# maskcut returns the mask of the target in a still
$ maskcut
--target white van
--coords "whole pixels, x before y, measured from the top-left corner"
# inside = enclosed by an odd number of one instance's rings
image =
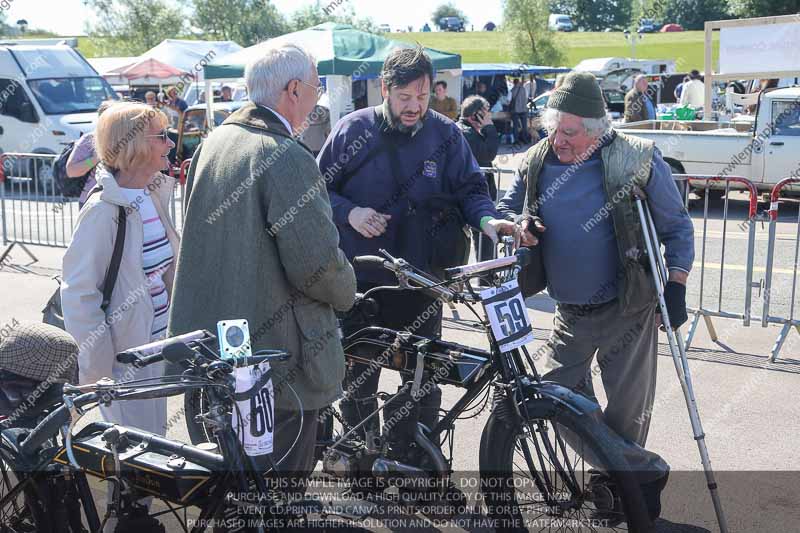
[[[550,14],[548,21],[548,28],[553,31],[572,31],[574,28],[573,22],[571,20],[570,16],[565,14]]]
[[[48,46],[40,45],[14,44],[0,46],[0,153],[12,152],[58,154],[68,142],[77,140],[80,136],[94,130],[97,118],[96,111],[102,101],[119,98],[111,87],[76,50],[64,44]],[[40,179],[49,180],[52,175],[48,172],[41,172]]]

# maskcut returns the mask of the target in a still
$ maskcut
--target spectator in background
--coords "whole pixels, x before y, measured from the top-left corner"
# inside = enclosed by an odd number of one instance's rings
[[[537,96],[537,88],[538,82],[537,84],[536,74],[534,76],[523,83],[524,89],[525,87],[526,94],[529,99]]]
[[[490,89],[485,82],[478,82],[476,94],[486,99],[489,103],[490,107],[494,107],[495,103],[499,100],[499,95],[494,89]]]
[[[778,87],[779,79],[761,79],[759,82],[759,87],[757,92],[761,92],[770,89]]]
[[[430,104],[430,108],[446,116],[454,121],[458,118],[458,105],[454,98],[447,96],[447,83],[444,81],[437,81],[434,86],[434,95],[431,99]]]
[[[519,79],[514,79],[510,97],[510,111],[512,119],[512,124],[513,132],[516,142],[526,143],[530,141],[527,129],[527,118],[528,110],[527,106],[528,98],[524,87]]]
[[[681,83],[680,83],[675,87],[674,94],[676,102],[679,102],[685,85],[687,83],[690,81],[690,77],[688,75],[683,77],[683,79]]]
[[[153,91],[147,91],[145,94],[145,102],[146,104],[156,108],[160,107],[160,103],[158,102],[156,93]]]
[[[72,178],[79,178],[89,173],[88,178],[79,198],[79,210],[85,204],[89,194],[96,185],[95,175],[97,166],[99,162],[95,148],[95,138],[94,133],[86,133],[75,144],[71,153],[67,161],[66,170],[67,177]],[[116,101],[108,100],[101,103],[97,111],[99,117]]]
[[[492,121],[488,101],[482,97],[474,95],[464,100],[462,107],[462,113],[458,125],[469,145],[472,152],[480,167],[492,167],[499,148],[499,139],[498,132]],[[476,256],[481,260],[487,260],[493,257],[493,243],[490,238],[473,229],[472,234]],[[485,173],[490,197],[495,200],[497,196],[497,188],[493,172]],[[481,245],[481,251],[479,255],[479,237],[483,241]]]
[[[169,87],[166,93],[167,99],[164,105],[180,114],[186,110],[188,106],[186,102],[181,98],[179,97],[178,92],[176,87]]]
[[[684,84],[682,90],[679,102],[680,105],[690,105],[696,108],[701,108],[704,106],[705,90],[704,82],[702,81],[700,73],[696,70],[692,70],[690,74],[690,80]]]
[[[221,101],[225,102],[229,102],[232,101],[232,90],[230,86],[226,85],[224,85],[221,89]]]
[[[647,77],[644,75],[639,75],[635,77],[633,87],[625,96],[624,122],[637,122],[647,120],[655,120],[656,116],[655,112],[655,108],[650,98],[647,93],[648,86]]]

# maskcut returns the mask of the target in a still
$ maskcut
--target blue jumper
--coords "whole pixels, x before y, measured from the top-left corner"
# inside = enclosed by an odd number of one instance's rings
[[[469,225],[479,228],[483,216],[499,217],[489,196],[485,178],[458,126],[446,117],[429,109],[420,126],[411,133],[401,133],[383,121],[386,105],[358,110],[348,115],[338,122],[322,147],[317,160],[326,183],[333,211],[333,218],[340,235],[340,246],[350,260],[357,255],[376,254],[382,248],[424,270],[428,269],[437,231],[430,221],[419,215],[419,206],[434,194],[452,194],[464,219]],[[348,224],[348,215],[354,207],[370,207],[381,213],[391,215],[386,232],[379,237],[365,238]],[[372,268],[355,270],[360,283],[395,283],[392,273]],[[392,143],[396,151],[394,160],[383,143]]]
[[[655,147],[650,179],[645,191],[659,239],[664,246],[664,255],[668,269],[690,272],[694,259],[694,237],[692,220],[683,206],[682,199],[674,183],[669,165],[665,162],[659,149]],[[570,233],[578,227],[581,233],[574,233],[580,240],[569,240],[569,245],[576,251],[583,247],[582,239],[589,236],[588,246],[592,249],[607,236],[605,232],[610,217],[604,217],[600,224],[585,232],[583,227],[590,218],[585,216],[584,202],[597,206],[597,184],[591,179],[585,181],[583,166],[587,165],[596,171],[595,165],[600,156],[598,149],[568,181],[573,181],[572,186],[579,187],[585,186],[588,197],[584,198],[574,191],[570,193],[572,198],[563,199],[564,192],[572,189],[565,184],[547,202],[554,202],[561,205],[575,221],[565,221],[572,229],[551,231],[554,226],[544,219],[547,230],[543,240],[550,239],[549,235]],[[526,194],[527,184],[518,168],[514,182],[498,204],[498,210],[507,218],[513,218],[522,213]],[[567,288],[566,298],[572,300],[585,298],[587,302],[595,295],[594,303],[598,303],[597,298],[605,299],[606,291],[599,293],[601,284],[592,289],[578,291],[576,286]],[[551,165],[562,166],[551,150],[547,157],[540,174],[539,191],[547,190],[542,180]],[[588,264],[595,265],[595,275],[599,264],[604,271],[608,269],[608,254],[598,254]],[[544,260],[551,265],[558,264],[545,248]],[[574,298],[579,291],[582,298]],[[551,267],[546,267],[550,276]],[[569,261],[569,254],[563,260]],[[573,200],[580,196],[580,201]],[[554,219],[552,223],[560,223]],[[556,284],[561,285],[557,278]],[[603,203],[607,201],[604,196]]]

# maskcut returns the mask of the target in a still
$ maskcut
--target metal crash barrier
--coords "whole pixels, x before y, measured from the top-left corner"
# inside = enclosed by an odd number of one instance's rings
[[[192,159],[187,159],[182,162],[180,166],[172,166],[170,169],[170,177],[177,177],[178,182],[173,192],[173,200],[170,205],[170,214],[173,220],[174,225],[179,232],[182,229],[185,215],[185,187],[188,169]]]
[[[3,247],[0,251],[0,265],[4,262],[14,247],[21,247],[34,263],[39,260],[26,245],[34,245],[66,248],[69,244],[78,216],[78,198],[64,197],[57,189],[52,174],[52,167],[57,155],[26,153],[0,153],[0,218],[2,226]],[[180,231],[184,217],[183,203],[187,171],[191,160],[185,160],[178,166],[170,166],[169,175],[178,179],[178,184],[173,192],[173,200],[170,204],[170,213],[176,226]]]
[[[0,265],[4,262],[12,249],[18,245],[35,263],[38,259],[25,244],[59,247],[66,247],[70,239],[78,211],[77,199],[65,198],[56,192],[52,172],[52,166],[57,156],[47,154],[25,153],[0,153],[0,216],[2,220],[3,248],[0,258]]]
[[[781,330],[771,350],[769,361],[775,362],[792,328],[796,329],[800,334],[800,322],[795,317],[795,299],[797,286],[798,262],[800,247],[800,210],[798,210],[797,226],[795,234],[794,255],[791,272],[792,280],[789,304],[789,317],[780,317],[771,315],[770,306],[772,302],[773,288],[774,261],[776,250],[778,215],[781,197],[785,188],[793,184],[800,183],[800,178],[786,178],[777,183],[773,188],[770,195],[770,207],[767,213],[769,221],[769,229],[765,284],[762,317],[762,327],[766,327],[771,323],[784,325]]]
[[[694,190],[703,190],[703,215],[701,233],[695,226],[695,266],[689,282],[694,282],[698,266],[697,261],[699,255],[699,289],[696,304],[688,309],[693,316],[685,344],[685,349],[689,350],[701,317],[705,323],[712,341],[718,341],[718,335],[712,320],[713,317],[743,320],[743,326],[749,326],[751,319],[755,240],[758,200],[758,192],[754,183],[744,177],[734,176],[692,175],[674,174],[676,181],[684,184],[688,183]],[[726,254],[729,243],[728,227],[730,222],[738,222],[739,226],[747,228],[746,263],[742,279],[734,280],[743,284],[744,292],[742,296],[735,291],[726,290],[726,275],[729,279],[737,277],[734,270],[726,267]],[[723,184],[725,196],[722,217],[721,241],[718,254],[709,249],[709,239],[716,238],[717,232],[709,230],[709,212],[710,188],[711,184]],[[728,193],[732,190],[742,190],[748,194],[747,214],[744,220],[730,221],[729,197]],[[683,194],[685,204],[688,208],[689,187],[678,185]],[[709,298],[707,294],[710,283],[714,283],[716,298]],[[720,270],[718,279],[708,275],[708,270]],[[698,236],[701,242],[697,245]]]

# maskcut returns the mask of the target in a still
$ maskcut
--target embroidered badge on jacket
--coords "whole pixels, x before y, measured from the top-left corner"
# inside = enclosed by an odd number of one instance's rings
[[[428,160],[424,162],[423,176],[431,178],[436,178],[437,174],[437,165],[435,161]]]

